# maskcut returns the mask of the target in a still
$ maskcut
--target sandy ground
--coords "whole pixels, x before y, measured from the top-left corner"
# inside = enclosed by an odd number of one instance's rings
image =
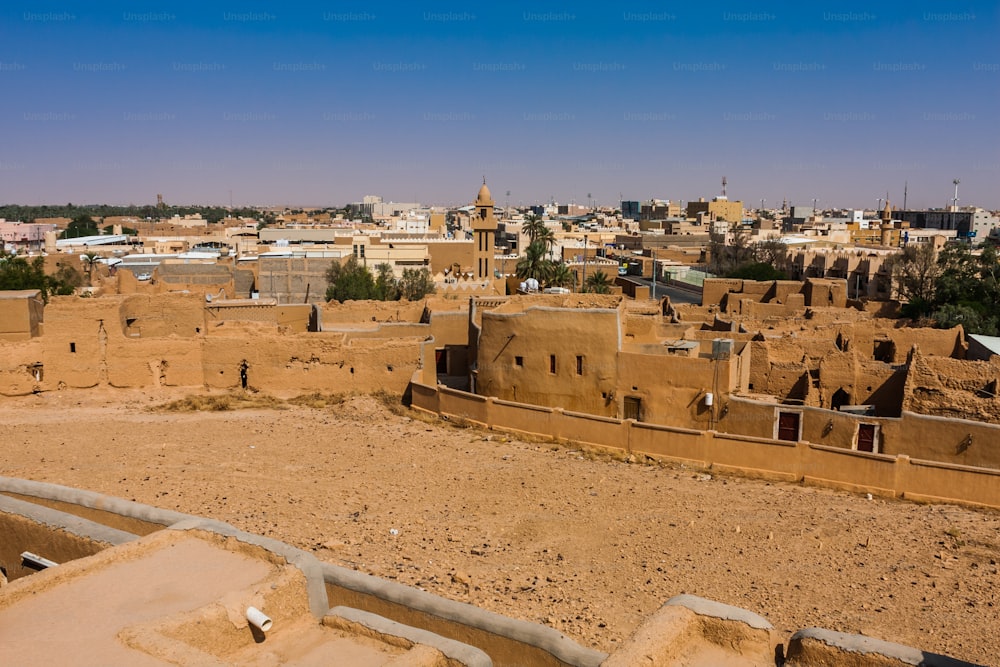
[[[371,397],[354,397],[335,407],[168,413],[148,409],[182,394],[67,391],[0,400],[0,474],[68,485],[219,520],[309,550],[321,559],[394,580],[507,615],[552,626],[583,644],[610,652],[669,597],[687,592],[748,609],[767,617],[782,634],[813,626],[873,636],[988,665],[1000,665],[1000,577],[1000,513],[877,499],[820,489],[706,474],[679,466],[631,463],[594,456],[571,446],[517,440],[503,435],[395,413]]]

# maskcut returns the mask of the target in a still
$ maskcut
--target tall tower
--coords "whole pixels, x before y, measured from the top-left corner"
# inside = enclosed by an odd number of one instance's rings
[[[493,280],[494,272],[495,236],[498,226],[494,213],[494,202],[484,179],[476,200],[474,204],[476,209],[471,224],[474,235],[475,246],[473,258],[473,262],[476,278],[480,280]]]
[[[880,226],[881,236],[881,246],[890,246],[894,226],[892,222],[892,213],[890,203],[887,196],[885,206],[881,214],[881,222]]]

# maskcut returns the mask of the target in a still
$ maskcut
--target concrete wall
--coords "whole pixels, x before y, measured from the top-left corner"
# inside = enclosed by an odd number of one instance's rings
[[[233,267],[231,263],[178,263],[166,262],[160,264],[153,273],[153,277],[150,282],[156,293],[187,291],[199,295],[224,293],[227,298],[236,297],[233,276]]]
[[[332,258],[278,257],[263,257],[258,259],[257,276],[257,287],[262,298],[275,298],[279,304],[306,303],[308,294],[308,303],[321,304],[325,302],[325,295],[327,287],[326,272],[330,267],[332,262],[341,260]]]

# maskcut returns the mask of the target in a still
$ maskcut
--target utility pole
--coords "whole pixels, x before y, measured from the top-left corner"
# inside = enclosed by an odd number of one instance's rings
[[[581,282],[581,292],[586,290],[585,286],[586,276],[587,261],[587,257],[588,235],[584,233],[584,249],[583,268],[583,272]]]
[[[652,249],[652,256],[653,260],[652,265],[652,298],[655,302],[656,298],[656,282],[657,278],[656,261],[656,249],[654,246]]]

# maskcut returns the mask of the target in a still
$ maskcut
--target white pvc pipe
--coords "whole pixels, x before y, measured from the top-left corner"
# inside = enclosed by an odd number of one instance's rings
[[[710,392],[706,392],[704,399],[705,404],[708,408],[712,406],[714,402],[714,395]]]
[[[263,632],[267,632],[272,627],[272,619],[270,618],[257,608],[251,606],[247,608],[246,617],[249,623]]]
[[[21,559],[37,567],[43,568],[43,569],[51,567],[58,566],[59,564],[55,562],[27,551],[21,554]]]

